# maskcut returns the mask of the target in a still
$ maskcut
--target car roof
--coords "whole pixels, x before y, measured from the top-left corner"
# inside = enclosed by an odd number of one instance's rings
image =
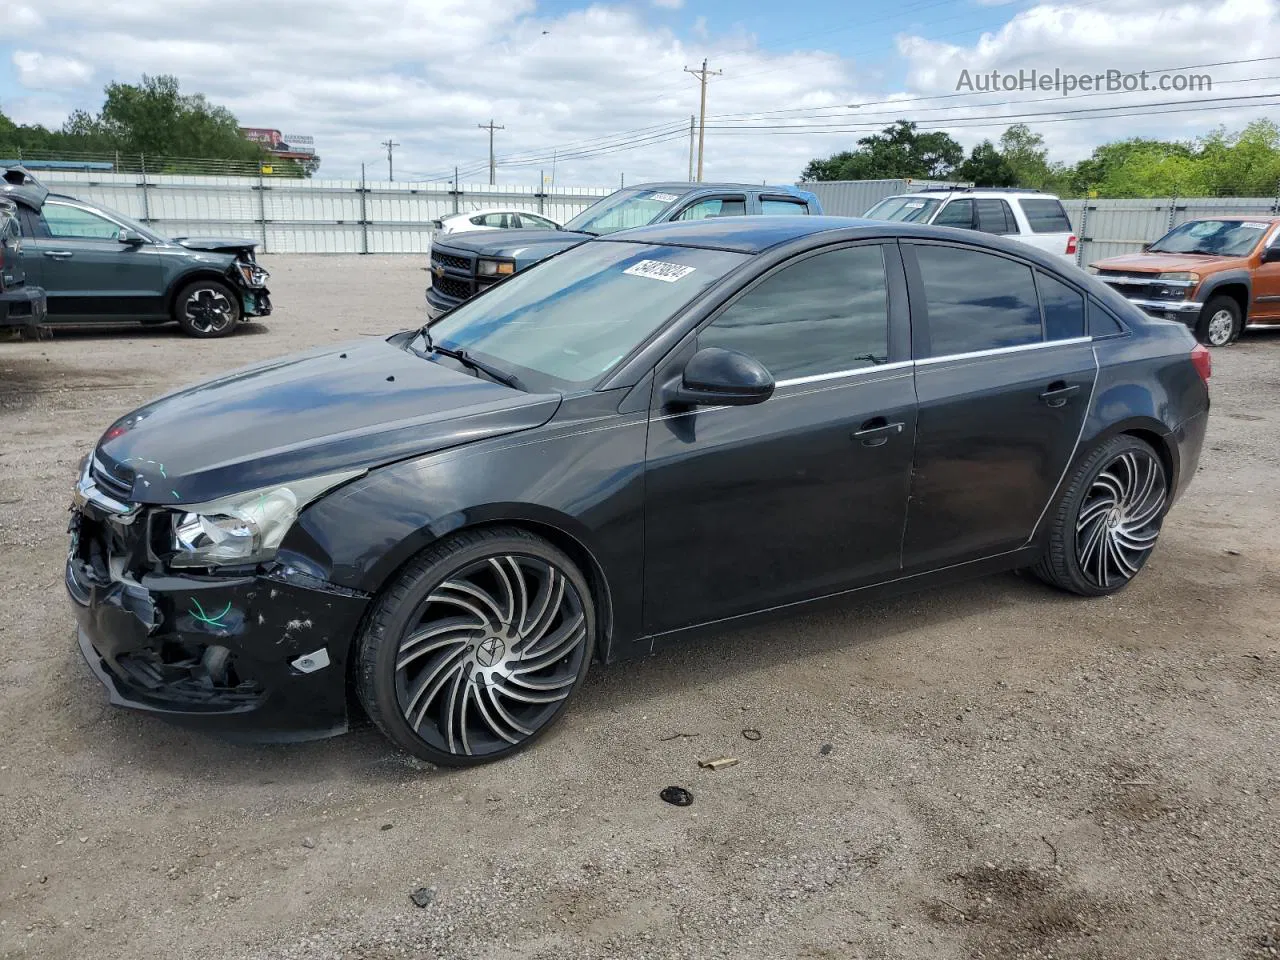
[[[1000,188],[964,188],[962,189],[930,189],[909,193],[894,195],[883,199],[931,198],[942,200],[969,197],[993,197],[1023,199],[1037,199],[1060,200],[1057,195],[1038,191]]]
[[[814,194],[786,184],[778,185],[773,184],[718,182],[660,181],[635,184],[624,189],[647,190],[655,190],[685,194],[697,191],[706,191],[715,192],[727,190],[761,192],[775,192],[784,193],[794,197],[815,198]]]
[[[486,207],[468,211],[461,211],[455,214],[447,214],[439,219],[452,219],[456,217],[473,217],[479,215],[511,213],[527,213],[535,216],[539,216],[549,219],[553,219],[536,211],[524,210],[512,207]]]

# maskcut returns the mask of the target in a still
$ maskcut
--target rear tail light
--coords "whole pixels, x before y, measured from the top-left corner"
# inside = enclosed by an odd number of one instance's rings
[[[1210,351],[1203,344],[1197,344],[1193,349],[1191,353],[1191,360],[1202,380],[1207,386],[1211,377],[1211,370],[1212,364]]]
[[[1066,252],[1067,255],[1076,255],[1078,246],[1078,240],[1075,235],[1071,235],[1067,241]]]

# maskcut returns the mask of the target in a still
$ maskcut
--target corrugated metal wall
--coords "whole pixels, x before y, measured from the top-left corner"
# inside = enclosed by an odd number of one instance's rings
[[[255,239],[266,253],[424,253],[432,219],[493,205],[540,213],[559,222],[567,221],[613,189],[606,187],[559,188],[540,195],[535,187],[466,185],[455,195],[450,184],[421,184],[347,180],[301,180],[206,176],[165,176],[71,172],[41,172],[41,178],[54,192],[64,192],[149,223],[156,231],[167,236],[222,235]]]
[[[875,204],[886,197],[934,188],[969,186],[967,184],[939,181],[904,179],[888,179],[884,180],[800,182],[798,186],[817,195],[826,214],[836,216],[860,217]]]
[[[1189,220],[1218,215],[1248,214],[1270,216],[1280,213],[1280,205],[1275,198],[1177,198],[1109,200],[1065,200],[1064,204],[1076,234],[1080,238],[1078,262],[1083,265],[1109,257],[1139,252],[1144,244],[1156,240],[1173,227]]]

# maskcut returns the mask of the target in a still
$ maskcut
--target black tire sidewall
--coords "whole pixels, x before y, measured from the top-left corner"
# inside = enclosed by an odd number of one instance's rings
[[[357,641],[357,693],[364,709],[383,733],[396,745],[418,757],[441,766],[470,766],[495,761],[517,753],[534,743],[558,722],[587,676],[595,651],[597,617],[592,593],[585,577],[571,558],[547,541],[516,528],[465,532],[429,549],[408,564],[403,574],[381,594]],[[571,689],[550,718],[530,736],[502,750],[474,757],[440,751],[418,737],[402,714],[396,694],[395,667],[400,642],[413,614],[432,589],[453,573],[480,560],[499,554],[525,555],[552,563],[566,576],[581,598],[587,633],[583,665]]]
[[[1091,452],[1072,472],[1065,496],[1056,512],[1050,540],[1045,579],[1063,589],[1087,596],[1107,596],[1124,589],[1139,575],[1154,551],[1154,547],[1143,555],[1134,574],[1117,585],[1104,587],[1094,583],[1081,570],[1076,550],[1075,528],[1081,506],[1098,475],[1121,454],[1128,451],[1141,452],[1154,458],[1164,468],[1166,489],[1171,480],[1168,470],[1158,452],[1142,439],[1128,434],[1121,434],[1106,441]],[[1163,513],[1158,522],[1162,528],[1164,518]]]
[[[1244,321],[1239,305],[1233,298],[1223,295],[1210,297],[1203,308],[1195,329],[1196,338],[1200,343],[1216,348],[1228,346],[1235,342],[1241,334],[1244,325]],[[1233,329],[1231,335],[1225,343],[1216,345],[1209,343],[1208,328],[1210,320],[1214,314],[1223,309],[1229,310],[1233,318]]]
[[[225,282],[210,278],[203,278],[187,284],[179,291],[174,301],[174,318],[184,333],[190,336],[203,339],[209,339],[227,336],[235,331],[243,319],[243,307],[240,296]],[[210,289],[215,290],[227,298],[234,308],[235,314],[234,320],[223,330],[212,332],[199,331],[187,323],[183,307],[193,293],[201,289]]]

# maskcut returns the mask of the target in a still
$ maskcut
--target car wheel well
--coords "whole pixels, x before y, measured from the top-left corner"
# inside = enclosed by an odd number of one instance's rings
[[[1163,436],[1153,431],[1139,428],[1132,428],[1121,432],[1143,441],[1153,448],[1159,456],[1165,471],[1167,485],[1170,491],[1176,489],[1176,483],[1174,474],[1175,468],[1172,451],[1168,440]]]
[[[166,296],[166,314],[176,320],[175,308],[178,295],[188,286],[192,283],[201,280],[215,280],[229,287],[234,290],[235,288],[225,273],[212,269],[199,269],[175,279],[171,284]]]
[[[1245,285],[1238,283],[1226,283],[1213,289],[1206,301],[1219,296],[1226,296],[1234,300],[1239,308],[1242,321],[1247,323],[1248,317],[1249,291]]]

